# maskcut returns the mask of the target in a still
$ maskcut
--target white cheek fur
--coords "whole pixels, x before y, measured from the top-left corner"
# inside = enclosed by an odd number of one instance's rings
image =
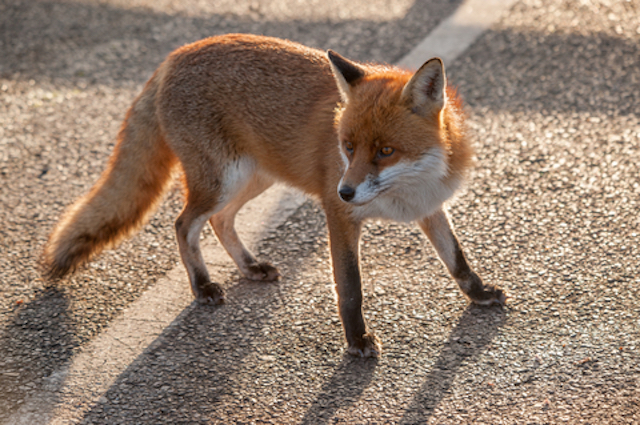
[[[403,161],[382,171],[378,177],[378,184],[372,187],[363,187],[365,194],[372,200],[364,205],[354,207],[353,213],[358,219],[371,218],[384,218],[399,221],[413,221],[432,214],[440,208],[442,204],[454,194],[461,184],[461,179],[449,177],[447,158],[445,152],[440,148],[434,149],[417,161],[411,162]],[[366,183],[359,185],[358,190]]]
[[[354,198],[351,202],[356,205],[360,205],[365,204],[371,201],[378,196],[381,190],[379,185],[374,182],[376,179],[371,176],[367,176],[364,182],[356,187],[356,194]]]
[[[347,156],[346,155],[343,151],[341,147],[339,145],[339,152],[342,160],[345,167],[345,169],[347,169],[349,165],[349,161]]]

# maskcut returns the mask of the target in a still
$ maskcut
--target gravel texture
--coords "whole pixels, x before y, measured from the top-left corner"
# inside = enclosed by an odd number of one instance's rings
[[[464,249],[483,279],[502,285],[511,296],[505,309],[470,307],[415,226],[375,222],[367,224],[362,247],[366,316],[385,346],[381,359],[364,361],[346,356],[332,290],[324,218],[311,202],[262,243],[259,255],[278,264],[285,278],[278,284],[258,284],[241,279],[237,272],[210,270],[227,287],[229,302],[220,308],[198,307],[190,310],[127,369],[85,417],[84,423],[305,423],[554,424],[559,423],[640,424],[640,256],[638,203],[640,191],[640,4],[628,0],[524,0],[447,69],[468,104],[469,124],[476,136],[477,163],[468,185],[449,209]],[[49,230],[65,206],[89,188],[101,172],[127,105],[164,55],[178,45],[210,34],[243,31],[288,37],[323,48],[330,47],[357,59],[396,61],[459,3],[455,2],[351,2],[343,8],[328,0],[304,7],[292,0],[284,2],[171,2],[5,2],[0,5],[0,267],[0,423],[4,421],[127,305],[178,263],[172,225],[183,200],[177,186],[142,232],[60,284],[41,281],[36,260]]]
[[[114,139],[127,108],[152,72],[170,51],[181,45],[207,36],[229,32],[249,32],[284,37],[321,48],[332,48],[355,59],[393,61],[402,56],[458,5],[460,1],[355,1],[345,5],[337,1],[298,2],[293,0],[249,2],[149,1],[53,1],[11,0],[0,3],[0,199],[0,293],[0,421],[10,416],[29,396],[35,395],[73,355],[156,280],[178,264],[173,223],[182,206],[181,189],[176,185],[149,224],[134,238],[102,256],[69,279],[53,285],[41,279],[38,259],[49,232],[64,208],[89,189],[98,178],[113,147]]]

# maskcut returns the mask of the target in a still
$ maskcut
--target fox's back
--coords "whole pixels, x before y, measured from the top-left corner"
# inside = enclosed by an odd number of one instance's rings
[[[158,108],[161,123],[171,139],[199,144],[199,148],[234,156],[248,154],[276,173],[293,173],[297,179],[312,171],[318,145],[337,144],[333,126],[333,115],[339,96],[326,54],[321,51],[283,40],[266,37],[246,35],[227,35],[206,39],[183,47],[172,53],[160,69],[160,84]],[[291,168],[300,167],[299,172]]]

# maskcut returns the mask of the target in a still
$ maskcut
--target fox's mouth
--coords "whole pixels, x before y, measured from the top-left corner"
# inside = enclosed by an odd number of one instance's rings
[[[372,201],[377,198],[371,198],[373,199],[362,201],[342,201],[350,205],[355,206],[363,206],[368,204],[372,202]]]
[[[381,185],[377,180],[373,182],[371,186],[375,187],[375,193],[371,196],[364,199],[358,199],[358,189],[359,185],[356,189],[352,189],[351,188],[352,192],[347,191],[346,194],[341,187],[338,191],[339,196],[344,203],[354,206],[363,206],[368,204],[372,202],[388,191],[392,187],[389,185]],[[359,190],[362,192],[362,189]]]

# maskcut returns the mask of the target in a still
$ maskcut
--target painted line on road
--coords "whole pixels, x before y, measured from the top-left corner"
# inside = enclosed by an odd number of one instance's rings
[[[178,264],[138,299],[76,355],[64,369],[55,372],[47,378],[47,382],[39,393],[30,397],[10,419],[8,424],[64,424],[79,421],[91,407],[97,404],[116,380],[139,356],[159,342],[162,331],[181,322],[181,317],[195,307],[186,273],[182,264]],[[430,57],[439,56],[446,62],[450,62],[472,44],[516,0],[467,0],[448,18],[397,64],[403,67],[416,69]],[[247,204],[237,215],[238,233],[250,248],[285,221],[302,205],[306,198],[297,191],[277,185]],[[202,244],[203,255],[209,267],[233,264],[223,248],[217,241],[210,240]]]
[[[102,332],[83,348],[64,369],[58,370],[48,377],[41,391],[27,400],[8,422],[12,425],[51,424],[65,424],[78,422],[104,395],[122,373],[146,350],[161,342],[161,334],[167,329],[180,323],[182,317],[198,305],[193,298],[185,269],[182,264],[178,264],[136,300]],[[277,184],[247,204],[237,215],[238,233],[249,249],[253,249],[270,231],[274,230],[296,211],[307,200],[300,192]],[[212,238],[201,244],[205,264],[212,270],[234,264],[220,243]]]
[[[478,37],[501,17],[503,13],[513,5],[516,0],[467,0],[449,17],[440,23],[429,35],[396,64],[409,69],[417,69],[427,60],[433,57],[440,57],[446,64],[452,61],[467,49]]]

